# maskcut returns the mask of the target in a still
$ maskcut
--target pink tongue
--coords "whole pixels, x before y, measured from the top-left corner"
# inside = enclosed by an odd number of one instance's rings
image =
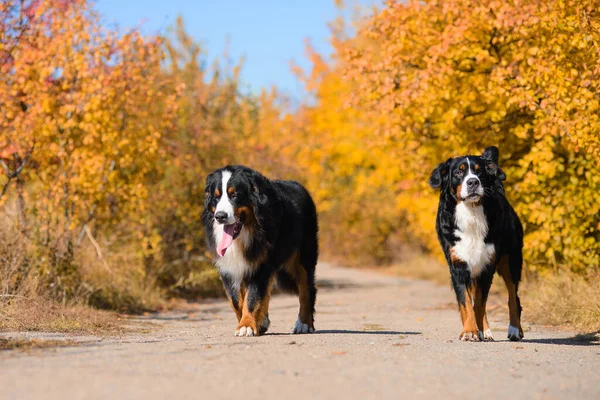
[[[225,225],[224,228],[222,238],[217,248],[217,251],[220,256],[223,257],[228,247],[230,247],[233,241],[233,238],[234,224],[230,224],[232,225]]]

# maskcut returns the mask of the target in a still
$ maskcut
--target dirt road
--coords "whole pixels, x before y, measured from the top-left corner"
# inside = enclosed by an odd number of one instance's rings
[[[492,299],[490,321],[496,342],[468,343],[457,341],[460,323],[450,287],[439,287],[427,282],[403,280],[368,272],[336,268],[321,263],[317,272],[320,289],[317,302],[316,333],[309,335],[288,334],[296,319],[297,299],[277,294],[270,303],[271,328],[266,336],[251,338],[234,338],[235,316],[225,301],[191,306],[189,310],[145,317],[154,324],[150,332],[130,335],[119,339],[76,338],[84,343],[75,347],[35,351],[29,354],[10,352],[0,353],[0,399],[90,399],[115,397],[133,399],[165,398],[178,399],[188,398],[245,400],[278,398],[289,399],[335,398],[346,399],[418,398],[503,399],[600,399],[600,348],[598,342],[562,332],[550,331],[525,324],[525,340],[518,343],[505,341],[509,315],[501,301]],[[56,339],[61,335],[40,335]],[[526,322],[527,307],[524,303],[524,318]]]

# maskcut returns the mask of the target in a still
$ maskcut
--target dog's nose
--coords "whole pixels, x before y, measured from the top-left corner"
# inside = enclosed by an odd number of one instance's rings
[[[467,180],[467,187],[470,189],[476,188],[479,184],[479,180],[476,178],[471,178]]]
[[[225,223],[228,219],[228,216],[226,212],[224,211],[217,211],[214,216],[217,222],[221,223]]]

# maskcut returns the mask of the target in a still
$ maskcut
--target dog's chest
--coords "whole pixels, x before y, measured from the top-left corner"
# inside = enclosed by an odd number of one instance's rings
[[[224,257],[218,257],[216,261],[216,265],[221,272],[226,272],[233,280],[237,287],[246,275],[255,268],[247,261],[244,255],[245,249],[250,245],[251,237],[249,233],[246,229],[242,228],[242,230],[238,236],[226,251]],[[214,235],[217,243],[221,241],[223,233],[223,225],[215,224],[213,228]]]
[[[471,276],[474,278],[478,276],[485,267],[493,258],[495,254],[495,249],[493,244],[486,244],[484,240],[488,232],[488,225],[486,216],[481,205],[475,206],[462,202],[457,205],[455,213],[455,220],[457,228],[454,233],[459,239],[451,250],[454,257],[465,262],[470,270]]]

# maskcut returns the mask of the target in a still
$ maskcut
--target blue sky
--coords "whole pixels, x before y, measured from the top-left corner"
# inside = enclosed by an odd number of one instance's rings
[[[303,67],[310,66],[304,56],[305,38],[309,38],[314,47],[324,54],[330,54],[328,22],[338,16],[333,0],[159,0],[96,0],[96,8],[102,15],[102,19],[105,24],[125,28],[138,26],[142,22],[142,31],[149,34],[158,32],[165,33],[168,26],[172,25],[177,15],[183,14],[188,32],[202,44],[210,59],[221,55],[229,38],[229,54],[235,60],[245,56],[245,62],[242,76],[249,89],[256,93],[262,87],[275,85],[296,99],[303,97],[303,88],[290,70],[290,62],[293,61]],[[369,6],[381,4],[381,0],[358,0],[361,5]]]

